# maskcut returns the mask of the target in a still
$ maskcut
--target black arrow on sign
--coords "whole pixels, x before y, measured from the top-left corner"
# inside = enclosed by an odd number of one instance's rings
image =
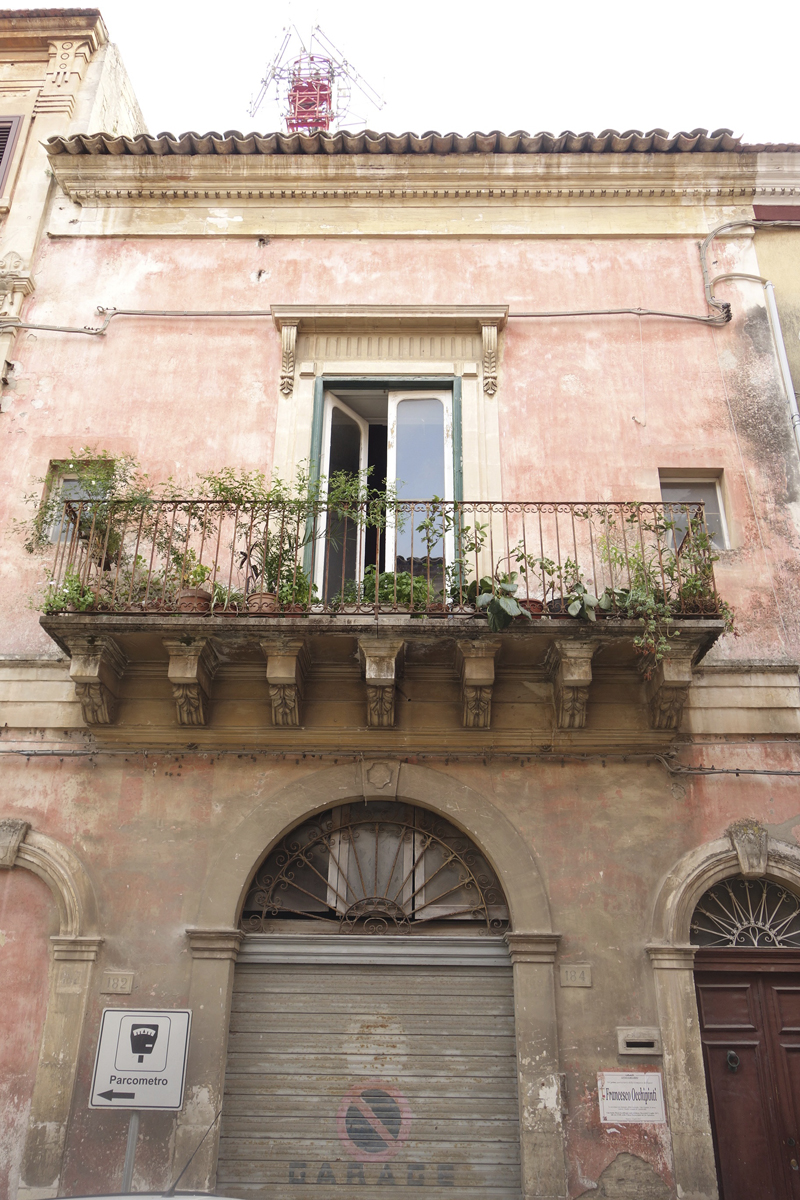
[[[110,1101],[117,1099],[135,1099],[135,1093],[131,1093],[115,1092],[111,1089],[99,1094],[100,1098]]]

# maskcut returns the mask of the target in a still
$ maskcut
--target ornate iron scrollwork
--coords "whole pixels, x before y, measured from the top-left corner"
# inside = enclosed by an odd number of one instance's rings
[[[750,880],[740,876],[721,881],[705,893],[695,909],[690,927],[692,944],[705,947],[800,947],[800,898],[780,885],[765,879]]]
[[[500,931],[508,926],[508,909],[501,885],[480,851],[467,837],[448,822],[423,809],[394,802],[376,801],[335,808],[293,830],[273,849],[259,869],[248,892],[241,923],[244,930],[254,932],[274,928],[273,921],[289,918],[313,919],[338,926],[340,932],[406,933],[420,923],[447,920],[479,921],[487,931]]]

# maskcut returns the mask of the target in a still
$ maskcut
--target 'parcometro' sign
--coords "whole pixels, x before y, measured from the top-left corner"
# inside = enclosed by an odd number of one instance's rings
[[[601,1123],[606,1124],[662,1124],[666,1121],[663,1095],[662,1076],[660,1071],[637,1072],[607,1072],[598,1072],[598,1093]]]
[[[152,1010],[106,1009],[103,1012],[90,1100],[91,1108],[162,1109],[179,1110],[182,1105],[191,1016],[189,1010]]]

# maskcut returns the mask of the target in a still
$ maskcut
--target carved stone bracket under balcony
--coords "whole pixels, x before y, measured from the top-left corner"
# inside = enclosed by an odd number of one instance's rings
[[[182,726],[202,726],[207,723],[213,679],[219,664],[219,658],[209,639],[204,638],[190,639],[177,639],[165,638],[162,643],[169,654],[168,678],[172,686],[178,723]]]
[[[114,638],[108,635],[86,636],[78,636],[71,638],[69,646],[71,654],[70,677],[75,685],[76,695],[81,704],[83,719],[88,726],[113,724],[116,712],[120,681],[127,664],[126,658]]]
[[[278,637],[261,640],[261,647],[267,659],[266,675],[269,686],[273,726],[296,727],[301,726],[301,707],[304,694],[305,681],[310,663],[308,646],[305,638]]]
[[[404,640],[386,640],[376,637],[361,637],[358,643],[362,672],[367,688],[367,726],[371,728],[391,728],[395,721],[395,682],[402,677],[404,662]]]
[[[696,643],[688,641],[682,642],[675,641],[670,645],[669,656],[654,666],[651,660],[643,660],[640,669],[644,672],[651,668],[652,676],[644,681],[650,716],[650,724],[653,729],[674,730],[679,728],[692,679],[692,660],[697,651]]]
[[[483,640],[479,642],[462,640],[456,644],[456,666],[460,676],[462,707],[462,725],[466,728],[489,729],[491,721],[491,705],[495,674],[495,660],[501,644],[499,640]]]
[[[585,726],[587,705],[592,676],[592,657],[599,643],[595,640],[573,641],[558,639],[551,645],[546,662],[553,681],[557,727],[561,729],[580,729]]]

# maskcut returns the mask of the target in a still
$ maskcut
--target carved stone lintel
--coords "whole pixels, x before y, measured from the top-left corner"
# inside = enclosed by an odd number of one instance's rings
[[[497,392],[498,329],[496,324],[482,322],[483,358],[483,389],[487,395],[492,396]]]
[[[260,644],[267,659],[266,677],[269,685],[273,724],[277,726],[299,727],[301,723],[301,707],[304,694],[305,681],[310,663],[310,657],[307,643],[304,638],[287,638],[264,639]]]
[[[523,963],[532,963],[545,965],[554,963],[556,956],[561,935],[557,933],[547,932],[539,933],[507,932],[504,939],[509,947],[512,964]]]
[[[674,730],[679,728],[692,679],[692,659],[697,648],[688,642],[684,644],[676,643],[670,647],[669,656],[652,668],[651,678],[646,681],[645,686],[652,728]],[[640,668],[646,672],[649,664],[645,659]]]
[[[592,658],[598,643],[594,640],[584,641],[571,641],[558,639],[550,647],[546,664],[553,681],[557,726],[561,729],[576,729],[585,727],[587,705],[592,676]]]
[[[299,320],[293,321],[282,321],[281,326],[281,364],[280,387],[281,392],[286,395],[292,395],[294,383],[296,342]]]
[[[359,654],[363,675],[367,686],[367,725],[371,728],[389,728],[395,724],[395,681],[402,677],[404,658],[404,642],[400,640],[386,640],[376,637],[359,638]]]
[[[14,866],[19,848],[25,837],[30,827],[28,822],[20,819],[8,818],[0,820],[0,869],[9,869]]]
[[[76,637],[70,639],[71,660],[70,665],[70,677],[75,685],[76,695],[81,704],[83,718],[87,725],[105,725],[113,723],[116,711],[120,680],[127,664],[127,660],[115,640],[106,634],[93,637]]]
[[[495,673],[495,661],[501,642],[488,640],[479,642],[463,640],[456,644],[456,666],[460,674],[462,706],[462,723],[465,728],[489,728],[491,720],[491,704]]]
[[[733,823],[726,831],[739,860],[741,874],[748,879],[761,878],[766,874],[769,849],[769,832],[755,819],[742,819]]]
[[[242,930],[234,928],[207,928],[189,927],[187,933],[191,952],[193,959],[206,959],[236,961],[240,945],[244,935]]]
[[[219,662],[219,658],[210,641],[204,637],[185,642],[177,639],[163,639],[163,644],[169,655],[168,677],[172,686],[178,723],[183,726],[201,726],[207,723],[212,684]]]

